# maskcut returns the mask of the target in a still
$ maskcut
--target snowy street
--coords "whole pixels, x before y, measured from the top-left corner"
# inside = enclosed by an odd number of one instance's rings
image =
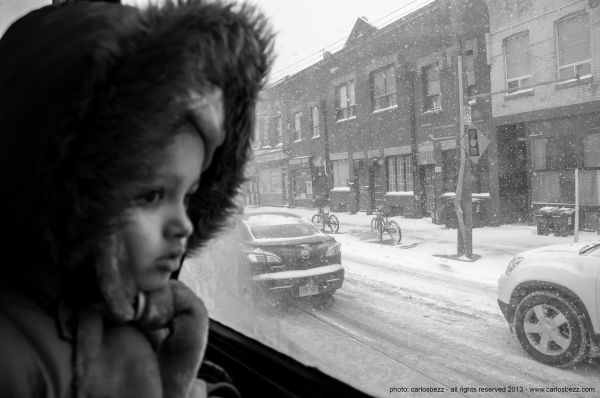
[[[227,298],[210,297],[209,304],[218,320],[236,327],[280,350],[377,396],[405,396],[414,388],[436,387],[448,394],[455,390],[457,396],[564,396],[547,388],[555,387],[594,388],[596,392],[569,392],[571,397],[593,397],[600,393],[600,368],[598,359],[581,364],[578,368],[563,370],[541,364],[530,358],[510,331],[497,305],[496,282],[511,257],[519,251],[548,244],[573,242],[573,237],[536,236],[534,226],[512,225],[474,229],[474,253],[482,257],[475,262],[463,262],[438,256],[455,254],[456,230],[447,230],[424,219],[419,220],[393,217],[401,226],[403,235],[401,243],[380,242],[369,226],[371,216],[361,213],[354,215],[335,213],[340,220],[340,232],[332,235],[342,243],[342,261],[346,274],[344,285],[335,293],[333,301],[320,308],[304,301],[285,308],[270,308],[266,310],[232,312]],[[203,282],[205,267],[197,266],[186,276],[194,279],[191,283],[203,298]],[[289,211],[310,218],[314,209],[259,208],[262,210]],[[595,240],[598,234],[582,231],[580,240]],[[431,396],[434,392],[413,392],[415,396]],[[533,391],[537,387],[546,391]]]

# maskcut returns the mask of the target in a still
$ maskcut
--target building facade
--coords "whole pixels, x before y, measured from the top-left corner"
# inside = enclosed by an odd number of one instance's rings
[[[597,80],[600,72],[600,3],[594,0],[524,0],[490,1],[490,31],[488,39],[488,60],[490,65],[494,140],[499,160],[498,177],[502,218],[506,220],[530,218],[536,209],[545,206],[573,206],[575,202],[575,169],[579,169],[579,191],[582,227],[594,229],[597,224],[600,194],[600,84]]]
[[[498,178],[494,173],[496,158],[491,151],[494,145],[483,145],[492,134],[491,102],[478,94],[491,92],[485,39],[489,29],[488,5],[482,0],[460,0],[453,2],[439,0],[382,28],[376,28],[363,18],[358,19],[343,48],[334,54],[325,53],[323,59],[311,66],[270,86],[259,104],[257,115],[257,140],[262,146],[255,151],[255,169],[253,173],[259,181],[260,203],[310,206],[315,198],[328,197],[334,210],[368,211],[381,207],[393,213],[416,217],[431,216],[434,222],[442,222],[443,204],[440,198],[446,192],[455,192],[458,172],[460,124],[459,115],[458,54],[462,53],[465,98],[472,110],[472,125],[482,138],[481,154],[472,165],[471,191],[490,198],[489,208],[495,217],[499,212]],[[281,190],[275,198],[266,181],[280,181]],[[281,181],[270,173],[281,175]],[[465,11],[457,16],[456,9]],[[452,9],[454,3],[462,6]]]

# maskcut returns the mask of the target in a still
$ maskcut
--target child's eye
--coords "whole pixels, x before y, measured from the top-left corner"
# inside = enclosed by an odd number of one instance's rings
[[[162,189],[154,189],[143,193],[136,198],[136,202],[137,202],[141,204],[152,204],[156,203],[161,200],[164,196],[164,190]]]

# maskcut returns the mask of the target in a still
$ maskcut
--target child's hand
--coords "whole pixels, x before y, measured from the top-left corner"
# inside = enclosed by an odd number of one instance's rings
[[[208,313],[202,301],[183,283],[172,279],[164,290],[146,295],[146,308],[136,325],[145,332],[153,345],[159,349],[157,353],[163,388],[165,397],[187,397],[190,393],[205,353],[208,331]]]

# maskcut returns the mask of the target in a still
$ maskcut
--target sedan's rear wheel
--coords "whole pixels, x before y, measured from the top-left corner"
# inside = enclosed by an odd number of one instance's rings
[[[529,294],[519,304],[515,313],[515,331],[520,342],[525,351],[538,361],[550,365],[561,367],[570,367],[581,361],[587,354],[589,348],[588,341],[588,334],[582,313],[578,312],[576,304],[571,300],[566,299],[555,292],[542,291]]]

